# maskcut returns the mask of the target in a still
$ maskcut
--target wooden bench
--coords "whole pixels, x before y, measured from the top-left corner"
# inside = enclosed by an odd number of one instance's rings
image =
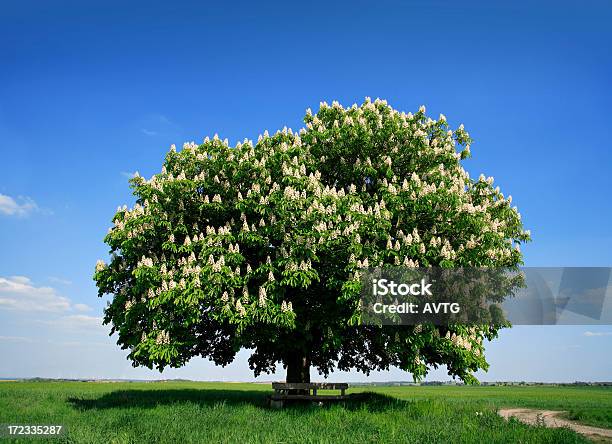
[[[345,393],[348,388],[348,383],[289,383],[275,382],[271,384],[275,393],[269,397],[270,406],[275,407],[282,407],[285,401],[299,400],[304,401],[322,402],[329,401],[339,401],[344,400],[348,397]],[[339,390],[341,395],[318,395],[319,390]]]

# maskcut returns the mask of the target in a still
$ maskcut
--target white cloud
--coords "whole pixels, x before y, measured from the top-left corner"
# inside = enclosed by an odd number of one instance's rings
[[[131,179],[135,177],[137,173],[138,172],[130,172],[122,171],[121,174],[124,177],[128,179]]]
[[[162,114],[158,114],[157,117],[159,120],[159,121],[167,124],[174,125],[174,123],[170,121],[170,119],[164,115]]]
[[[0,277],[0,309],[7,309],[25,312],[43,312],[60,314],[72,311],[81,312],[93,311],[93,308],[86,304],[80,303],[73,303],[70,299],[59,294],[56,289],[48,286],[38,286],[33,283],[31,279],[25,276],[12,276],[8,277]],[[65,283],[71,283],[68,281],[61,281]]]
[[[72,285],[72,281],[53,276],[48,277],[49,281],[63,285]]]
[[[23,342],[27,343],[32,342],[32,339],[30,338],[19,336],[0,336],[0,342],[15,342],[19,343]]]
[[[12,276],[10,277],[0,277],[0,315],[3,311],[10,312],[8,319],[19,320],[18,324],[30,323],[41,324],[52,326],[55,332],[80,330],[93,332],[102,327],[102,317],[92,315],[88,313],[94,310],[91,306],[83,303],[74,303],[68,298],[61,295],[52,287],[38,286],[25,276]],[[0,320],[0,334],[6,334],[5,338],[17,336],[15,332],[10,329],[2,331],[4,321]]]
[[[180,127],[166,116],[162,114],[149,114],[139,119],[137,129],[140,133],[148,137],[154,137],[158,136],[163,137],[176,136],[180,131]]]
[[[586,331],[585,333],[584,331],[584,336],[591,337],[611,336],[612,336],[612,332],[596,332]]]
[[[31,198],[27,197],[18,197],[17,200],[7,195],[0,194],[0,214],[11,216],[25,216],[29,214],[34,211],[38,211],[38,206]]]
[[[30,279],[24,276],[13,276],[8,278],[0,277],[0,309],[9,309],[21,311],[31,311],[62,312],[67,311],[72,307],[69,299],[58,294],[52,287],[38,286],[34,285]]]
[[[89,311],[93,310],[91,309],[93,308],[85,304],[78,303],[73,305],[73,308],[77,311],[82,312]]]
[[[102,317],[91,316],[87,315],[68,315],[46,322],[49,324],[69,329],[82,329],[103,328]]]

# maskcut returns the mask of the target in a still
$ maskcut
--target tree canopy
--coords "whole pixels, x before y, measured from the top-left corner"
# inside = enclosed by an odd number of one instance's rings
[[[362,325],[359,308],[360,270],[370,267],[398,266],[415,267],[515,267],[523,262],[519,244],[529,240],[529,232],[523,230],[520,214],[489,177],[471,178],[461,164],[470,156],[470,137],[462,125],[452,130],[442,114],[437,120],[427,117],[424,106],[414,113],[397,112],[381,99],[346,108],[322,103],[316,115],[307,109],[304,128],[297,132],[285,128],[272,136],[266,132],[254,143],[248,140],[231,147],[216,136],[200,144],[186,143],[180,151],[171,146],[160,172],[147,180],[137,175],[130,181],[137,201],[133,208],[119,207],[105,241],[110,246],[111,262],[97,261],[95,278],[100,295],[113,294],[104,316],[134,365],[162,368],[183,366],[193,356],[202,356],[221,366],[230,363],[241,348],[253,350],[249,362],[255,374],[273,371],[278,363],[285,365],[289,382],[308,381],[311,365],[327,376],[334,368],[366,372],[396,366],[421,379],[429,368],[445,364],[450,374],[472,383],[472,372],[487,367],[482,339],[493,339],[499,330],[493,326],[405,327]]]

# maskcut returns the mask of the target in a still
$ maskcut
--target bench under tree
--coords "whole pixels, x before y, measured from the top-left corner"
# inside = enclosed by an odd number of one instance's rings
[[[275,382],[271,384],[274,390],[274,394],[269,397],[269,404],[273,407],[282,407],[286,401],[292,401],[294,400],[320,402],[335,401],[341,401],[347,399],[346,391],[348,388],[348,383],[293,383]],[[336,390],[340,391],[340,395],[320,395],[318,392],[323,390]]]

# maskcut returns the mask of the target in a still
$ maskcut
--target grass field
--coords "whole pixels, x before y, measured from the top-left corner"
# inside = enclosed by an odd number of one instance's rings
[[[584,423],[612,428],[612,388],[582,387],[400,387],[352,388],[348,393],[361,393],[345,405],[311,406],[292,406],[277,410],[266,408],[265,397],[270,391],[270,385],[188,382],[142,383],[18,382],[0,382],[0,424],[63,424],[68,432],[60,438],[49,438],[47,442],[93,443],[117,443],[298,442],[388,442],[417,443],[477,442],[488,443],[583,443],[589,441],[569,430],[527,426],[514,420],[507,422],[495,415],[497,407],[530,407],[570,411],[571,416]],[[38,437],[31,442],[46,442]]]

